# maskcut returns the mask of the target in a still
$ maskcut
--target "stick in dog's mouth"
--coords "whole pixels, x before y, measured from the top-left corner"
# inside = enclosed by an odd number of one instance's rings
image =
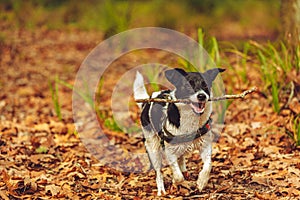
[[[205,108],[205,106],[206,102],[204,101],[202,102],[191,102],[190,105],[195,113],[200,114],[202,114],[204,112]]]

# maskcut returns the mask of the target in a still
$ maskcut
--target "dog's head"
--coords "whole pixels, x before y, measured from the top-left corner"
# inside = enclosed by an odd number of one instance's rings
[[[188,99],[192,102],[190,105],[194,112],[198,114],[202,114],[204,112],[206,103],[211,95],[211,91],[212,83],[215,79],[218,73],[225,71],[225,69],[218,68],[214,68],[207,71],[203,73],[195,72],[186,72],[182,69],[176,68],[175,69],[167,70],[165,73],[166,78],[174,85],[176,89],[175,91],[175,95],[177,99]]]

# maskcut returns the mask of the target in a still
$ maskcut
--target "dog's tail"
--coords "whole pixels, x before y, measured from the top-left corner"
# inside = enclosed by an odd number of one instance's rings
[[[147,92],[144,84],[144,80],[142,75],[137,71],[136,76],[133,87],[134,97],[135,101],[137,99],[145,99],[149,98],[149,96]],[[137,103],[140,108],[142,107],[142,103]]]

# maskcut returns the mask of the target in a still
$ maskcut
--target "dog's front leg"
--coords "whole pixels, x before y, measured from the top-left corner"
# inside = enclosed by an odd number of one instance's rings
[[[166,156],[169,164],[172,170],[173,174],[173,182],[175,183],[179,183],[185,180],[180,167],[178,163],[178,159],[176,155],[168,150],[169,149],[164,150],[166,151]]]
[[[197,184],[199,191],[203,191],[202,190],[206,185],[209,179],[210,172],[212,167],[211,157],[212,153],[212,148],[211,143],[204,145],[201,152],[201,158],[203,162],[203,168],[200,172],[198,177]]]

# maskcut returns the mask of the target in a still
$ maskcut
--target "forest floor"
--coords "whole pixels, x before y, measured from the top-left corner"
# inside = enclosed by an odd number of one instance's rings
[[[55,75],[65,82],[73,84],[77,71],[84,59],[92,49],[101,42],[102,36],[98,32],[70,31],[63,31],[39,29],[32,31],[20,30],[12,31],[2,27],[1,33],[5,38],[0,47],[0,153],[0,199],[145,199],[300,199],[300,149],[294,146],[293,142],[285,132],[291,126],[289,117],[292,112],[299,113],[300,109],[299,101],[295,100],[287,108],[283,109],[279,115],[275,113],[266,97],[258,92],[241,100],[236,100],[231,103],[227,110],[225,118],[225,125],[218,140],[214,145],[212,161],[212,170],[209,182],[206,188],[200,193],[197,189],[195,183],[202,164],[198,154],[194,153],[187,158],[187,166],[190,174],[189,179],[176,187],[172,186],[171,171],[167,166],[163,169],[166,189],[168,194],[162,197],[157,197],[155,174],[153,170],[141,173],[127,173],[99,164],[98,160],[87,150],[75,132],[72,114],[72,90],[59,85],[59,93],[62,115],[62,122],[56,116],[49,86],[49,80],[54,80]],[[234,83],[236,76],[232,71],[224,72],[225,88],[236,93],[258,83],[259,76],[249,68],[249,85]],[[126,135],[119,137],[122,133],[112,133],[113,131],[107,130],[110,139],[118,140],[128,148],[132,145]],[[130,59],[121,59],[118,64],[129,64]],[[112,79],[116,78],[111,74]]]

